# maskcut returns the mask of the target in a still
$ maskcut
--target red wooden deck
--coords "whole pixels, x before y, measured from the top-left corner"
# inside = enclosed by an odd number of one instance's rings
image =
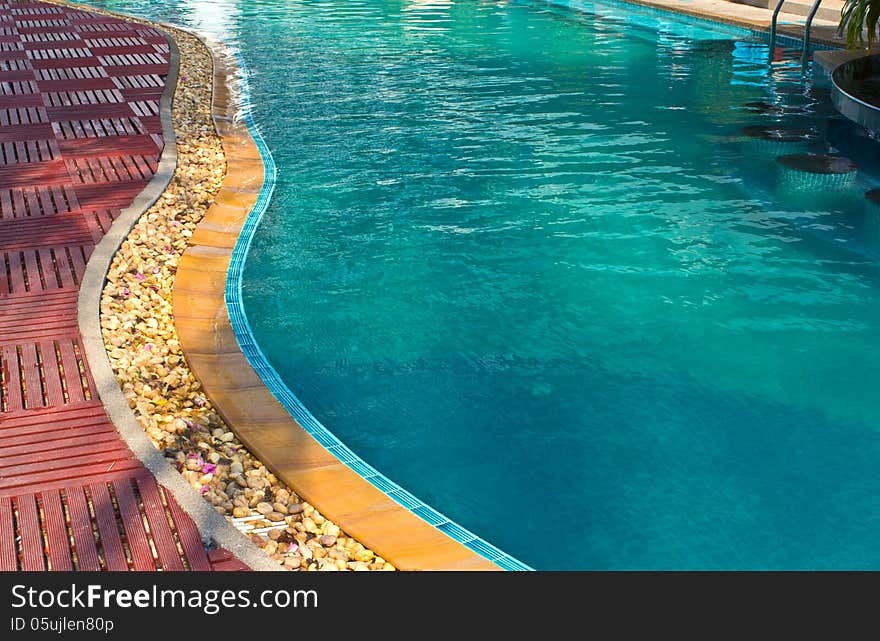
[[[169,65],[169,48],[164,36],[153,28],[83,11],[39,2],[0,0],[0,377],[0,570],[180,570],[243,569],[243,565],[221,549],[206,553],[194,523],[131,453],[102,409],[82,348],[77,323],[77,293],[86,263],[94,247],[118,215],[149,182],[157,168],[163,145],[158,107]]]

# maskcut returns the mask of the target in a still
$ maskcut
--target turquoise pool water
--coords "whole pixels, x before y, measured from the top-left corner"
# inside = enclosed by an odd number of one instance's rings
[[[744,33],[618,4],[580,3],[581,11],[528,2],[263,1],[106,0],[99,5],[200,28],[236,46],[250,70],[254,114],[279,168],[276,193],[254,239],[242,286],[247,313],[257,341],[288,386],[322,423],[372,466],[448,516],[532,566],[548,569],[879,569],[880,407],[875,387],[880,375],[879,209],[863,193],[880,183],[873,140],[834,115],[826,94],[802,80],[796,51],[783,50],[769,66],[766,47]],[[779,153],[828,152],[848,154],[863,167],[855,179],[808,180],[774,161]],[[742,136],[743,126],[796,127],[816,135],[806,143],[771,143]]]

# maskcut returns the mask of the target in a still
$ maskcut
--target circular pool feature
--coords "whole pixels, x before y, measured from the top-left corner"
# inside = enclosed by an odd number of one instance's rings
[[[880,188],[876,188],[868,191],[864,194],[866,200],[873,205],[880,207]]]
[[[781,169],[780,177],[786,189],[794,191],[816,191],[839,190],[847,189],[853,185],[858,171],[857,165],[849,159],[837,156],[802,153],[781,156],[777,158],[777,162]]]
[[[873,132],[880,132],[880,55],[875,54],[852,59],[837,66],[832,73],[832,101],[840,112],[860,125]]]
[[[857,165],[849,159],[837,156],[814,154],[792,154],[780,157],[776,160],[782,165],[800,172],[819,175],[854,175],[858,169]]]
[[[753,125],[740,128],[740,133],[746,137],[749,151],[775,157],[789,154],[798,149],[818,140],[818,135],[814,132],[803,129]]]
[[[755,43],[752,33],[621,3],[590,3],[588,14],[540,3],[342,1],[106,0],[100,4],[206,30],[238,49],[249,70],[253,115],[279,167],[276,192],[252,240],[241,286],[251,336],[303,407],[369,465],[457,523],[533,567],[544,569],[879,569],[880,413],[874,382],[880,378],[880,291],[875,260],[853,251],[854,213],[867,207],[861,178],[824,206],[814,190],[797,203],[777,185],[777,161],[750,152],[747,144],[721,145],[759,117],[741,107],[760,100],[788,108],[770,125],[821,131],[820,100],[804,82],[797,49],[768,76],[766,61],[735,56],[737,42]]]

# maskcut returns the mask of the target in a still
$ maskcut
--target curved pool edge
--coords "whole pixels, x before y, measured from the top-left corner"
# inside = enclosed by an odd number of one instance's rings
[[[202,331],[209,330],[214,346],[214,360],[196,364],[188,346],[182,345],[191,366],[217,408],[243,442],[283,480],[354,537],[402,569],[472,569],[532,570],[527,566],[444,516],[364,462],[311,414],[272,367],[255,340],[244,309],[241,293],[243,271],[250,245],[275,186],[275,163],[250,113],[244,64],[231,53],[226,56],[234,59],[221,83],[234,78],[240,93],[236,109],[229,101],[219,119],[234,128],[244,123],[245,136],[257,150],[261,171],[251,165],[249,177],[241,176],[248,188],[236,190],[232,210],[250,201],[251,211],[229,219],[230,210],[222,214],[223,224],[235,230],[223,294],[225,309],[201,320]],[[460,544],[482,560],[485,564],[457,561],[451,566],[443,555],[429,562],[412,560],[412,550],[424,544],[414,543],[410,531],[401,543],[403,556],[388,549],[389,539],[402,534],[387,530],[401,527],[388,512],[402,509],[425,525]],[[755,20],[733,18],[702,7],[704,0],[684,8],[672,0],[612,0],[613,4],[634,6],[657,15],[676,15],[676,19],[723,26],[737,33],[766,36],[766,24]],[[218,229],[209,212],[193,239],[204,270],[207,263],[216,263],[201,277],[207,277],[217,289],[218,266],[229,251],[229,239],[218,241],[218,236],[229,234],[230,229]],[[380,495],[353,497],[356,492],[343,468]],[[373,539],[363,519],[373,520],[379,513],[383,522],[381,535]],[[578,10],[584,3],[573,0],[543,0],[549,5]],[[240,160],[253,165],[255,158],[246,153]],[[209,47],[217,59],[219,43],[211,43]],[[336,512],[337,493],[345,493]],[[320,446],[321,454],[311,450],[311,442]],[[225,146],[232,143],[221,130]],[[252,181],[259,174],[259,188]],[[241,355],[244,363],[232,363]],[[275,410],[279,403],[283,417]]]
[[[274,189],[275,164],[248,110],[246,74],[241,63],[220,44],[201,36],[214,57],[214,98],[211,111],[227,157],[227,175],[215,201],[196,230],[178,268],[173,299],[175,325],[189,365],[220,414],[245,445],[283,481],[354,538],[402,570],[528,570],[532,569],[455,523],[367,465],[313,417],[284,385],[255,342],[241,302],[241,277],[249,246]]]
[[[847,60],[836,66],[831,72],[832,92],[832,103],[839,112],[854,122],[865,128],[875,132],[880,132],[880,106],[876,95],[867,96],[860,93],[860,86],[851,86],[854,79],[863,75],[865,71],[869,71],[872,78],[880,77],[880,54],[876,50],[864,51],[862,55]]]

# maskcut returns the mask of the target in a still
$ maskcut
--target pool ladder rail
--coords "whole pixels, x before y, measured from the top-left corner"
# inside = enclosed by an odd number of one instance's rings
[[[808,57],[812,22],[820,6],[822,0],[814,0],[809,13],[805,22],[801,61],[803,66],[806,66]],[[776,37],[778,17],[785,0],[778,0],[773,13],[771,22],[769,52],[770,59],[772,60]]]

